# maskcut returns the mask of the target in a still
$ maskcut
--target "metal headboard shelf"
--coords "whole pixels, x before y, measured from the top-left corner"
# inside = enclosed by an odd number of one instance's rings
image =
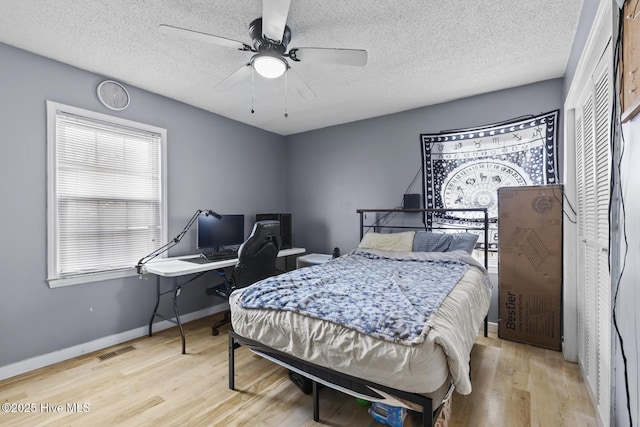
[[[488,269],[489,251],[489,217],[487,208],[439,208],[409,209],[393,208],[391,209],[357,209],[357,212],[360,216],[360,241],[363,238],[365,229],[376,228],[418,230],[425,230],[429,231],[436,230],[455,230],[459,231],[463,230],[467,231],[472,230],[484,231],[484,243],[481,248],[484,253],[484,267]],[[444,225],[428,228],[425,222],[422,226],[392,225],[383,225],[375,223],[371,224],[365,224],[365,214],[370,213],[377,213],[390,214],[394,213],[403,214],[414,214],[419,213],[423,214],[436,213],[446,213],[448,212],[476,212],[483,215],[483,225],[476,227],[462,227],[456,226],[448,227]]]

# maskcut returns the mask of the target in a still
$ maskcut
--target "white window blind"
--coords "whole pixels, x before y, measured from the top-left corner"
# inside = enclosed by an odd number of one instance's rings
[[[139,259],[165,243],[163,161],[166,130],[53,103],[48,103],[49,137],[49,281],[52,286],[80,283],[125,275],[133,273],[132,267]]]

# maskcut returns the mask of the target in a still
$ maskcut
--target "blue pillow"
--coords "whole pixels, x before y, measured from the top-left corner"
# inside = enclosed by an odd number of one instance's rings
[[[470,254],[473,252],[476,243],[478,239],[478,235],[470,233],[451,233],[452,239],[448,251],[463,250]]]
[[[413,251],[418,252],[445,252],[457,250],[463,250],[471,254],[479,236],[469,233],[438,233],[423,231],[419,231],[415,233],[413,244]]]
[[[420,252],[444,252],[448,250],[451,242],[451,234],[441,233],[436,233],[424,231],[417,231],[414,237],[413,251]]]

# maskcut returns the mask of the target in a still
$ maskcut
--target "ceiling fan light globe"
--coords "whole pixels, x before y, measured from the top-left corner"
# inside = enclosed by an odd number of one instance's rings
[[[267,55],[259,55],[254,58],[252,62],[253,67],[257,73],[266,78],[272,79],[277,78],[281,76],[286,72],[287,68],[287,64],[284,59],[278,57]]]

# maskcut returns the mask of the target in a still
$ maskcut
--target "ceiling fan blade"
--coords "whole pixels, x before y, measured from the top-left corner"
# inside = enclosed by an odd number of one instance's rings
[[[295,61],[321,62],[344,65],[359,66],[364,66],[367,62],[368,55],[366,50],[354,49],[326,48],[317,48],[302,47],[289,50],[288,56]]]
[[[159,25],[159,31],[163,33],[184,38],[196,40],[211,43],[225,47],[233,48],[245,51],[246,50],[251,51],[252,49],[250,46],[242,42],[222,37],[209,34],[186,29],[163,24]]]
[[[307,101],[311,101],[317,97],[313,91],[293,68],[289,67],[286,74],[287,81],[287,85],[293,89],[303,99]]]
[[[291,0],[263,0],[262,29],[263,35],[269,39],[275,41],[282,41],[284,31],[290,6]]]
[[[240,83],[246,80],[251,74],[252,67],[249,62],[230,75],[213,87],[217,90],[225,91],[231,89]]]

